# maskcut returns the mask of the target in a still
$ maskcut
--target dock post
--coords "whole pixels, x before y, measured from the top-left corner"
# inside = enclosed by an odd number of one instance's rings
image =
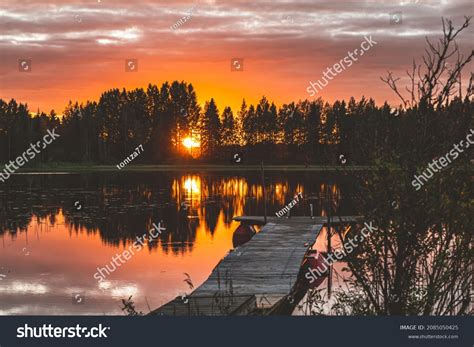
[[[313,205],[311,202],[310,207],[310,218],[313,219],[314,219],[313,209]]]
[[[327,254],[332,254],[331,243],[331,228],[332,202],[331,198],[332,196],[329,188],[329,184],[327,184],[326,187],[326,195],[327,217]],[[328,294],[328,298],[331,298],[332,286],[332,263],[328,268],[328,279],[327,286]]]
[[[266,199],[265,181],[264,174],[264,170],[263,161],[261,161],[261,166],[262,184],[263,191],[264,207],[264,219],[265,225],[267,222],[267,216]]]

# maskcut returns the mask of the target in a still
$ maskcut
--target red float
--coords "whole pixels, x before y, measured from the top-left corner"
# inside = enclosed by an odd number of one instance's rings
[[[329,272],[329,266],[325,260],[327,253],[323,252],[319,252],[316,250],[309,250],[306,254],[302,263],[301,268],[300,277],[305,285],[309,288],[314,289],[318,287],[328,276]],[[310,272],[310,268],[314,269]]]
[[[251,225],[246,225],[242,224],[234,231],[232,240],[234,249],[235,248],[244,244],[250,240],[255,234],[256,233],[255,228]]]

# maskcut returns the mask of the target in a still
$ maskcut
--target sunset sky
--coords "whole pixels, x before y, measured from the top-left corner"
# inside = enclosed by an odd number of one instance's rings
[[[405,70],[410,67],[413,57],[420,57],[425,47],[425,35],[433,39],[441,35],[441,16],[452,19],[457,27],[461,24],[465,15],[474,15],[472,0],[432,0],[378,1],[202,1],[125,1],[121,0],[55,1],[3,0],[0,6],[0,98],[27,103],[32,111],[40,110],[48,112],[52,109],[61,114],[68,101],[98,100],[101,92],[111,88],[128,88],[145,87],[150,83],[160,84],[165,81],[184,80],[194,85],[200,104],[214,96],[220,111],[228,104],[236,111],[243,98],[254,104],[263,94],[277,105],[310,97],[306,90],[310,82],[320,79],[324,71],[359,46],[367,34],[378,43],[349,68],[338,75],[318,94],[328,101],[364,95],[382,103],[386,100],[399,103],[392,93],[378,78],[389,70],[394,71],[406,80]],[[474,23],[458,42],[464,52],[472,49]],[[138,72],[125,72],[126,59],[137,59]],[[19,72],[19,62],[23,59],[31,60],[31,73]],[[243,58],[243,71],[231,71],[232,58]],[[391,24],[390,19],[393,12],[401,12],[401,24]],[[175,30],[169,28],[190,13],[190,17]],[[465,70],[473,71],[473,63]]]

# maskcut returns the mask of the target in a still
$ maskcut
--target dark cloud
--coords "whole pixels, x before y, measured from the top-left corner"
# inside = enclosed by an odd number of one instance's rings
[[[139,58],[152,74],[154,65],[172,69],[201,62],[224,64],[233,56],[245,56],[246,64],[258,80],[268,79],[267,95],[281,101],[288,101],[283,96],[287,93],[288,99],[307,98],[305,90],[307,82],[321,76],[321,72],[345,56],[347,52],[359,46],[365,35],[371,35],[378,45],[349,70],[340,75],[322,95],[330,98],[364,94],[375,97],[381,102],[392,97],[386,89],[381,93],[378,77],[388,69],[401,72],[407,68],[413,58],[423,53],[425,36],[435,38],[441,34],[441,16],[452,19],[456,24],[461,23],[464,15],[473,15],[472,0],[446,1],[405,0],[386,3],[382,1],[205,1],[81,1],[63,1],[55,3],[39,1],[4,1],[0,16],[0,98],[16,97],[44,108],[65,104],[66,98],[86,97],[88,87],[92,98],[100,90],[90,89],[100,76],[104,82],[100,87],[121,85],[112,69],[119,69],[124,57]],[[18,72],[17,63],[20,58],[32,58],[34,75],[27,76]],[[469,40],[474,32],[472,28],[459,42],[461,49],[472,49]],[[401,24],[390,24],[390,14],[401,12]],[[190,15],[175,31],[170,29],[179,19]],[[56,90],[55,100],[45,96]],[[190,70],[193,77],[198,73]],[[288,82],[292,88],[288,92]]]

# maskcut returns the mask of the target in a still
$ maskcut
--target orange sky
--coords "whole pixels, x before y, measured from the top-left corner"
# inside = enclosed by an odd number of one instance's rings
[[[386,4],[382,1],[268,1],[251,3],[240,1],[121,1],[16,1],[6,0],[0,13],[0,98],[26,102],[32,111],[54,109],[61,114],[68,101],[96,100],[106,89],[145,87],[150,83],[160,84],[165,81],[184,80],[194,85],[201,104],[214,97],[220,110],[229,105],[236,111],[244,98],[252,104],[264,95],[278,105],[311,97],[306,90],[310,81],[321,79],[324,71],[359,47],[365,36],[370,35],[377,43],[351,66],[335,77],[318,95],[329,101],[365,96],[372,97],[379,103],[385,101],[398,102],[393,94],[378,78],[389,70],[395,71],[406,82],[404,71],[410,66],[413,57],[419,57],[423,52],[425,36],[436,39],[441,33],[441,16],[451,18],[458,26],[463,16],[473,12],[471,0],[459,0],[455,5],[445,0],[418,1],[408,0]],[[125,72],[126,59],[138,59],[137,72]],[[243,71],[230,71],[233,58],[243,58]],[[467,39],[474,33],[472,29],[458,42],[462,50],[471,49]],[[19,72],[19,60],[31,60],[31,72]],[[394,12],[400,13],[400,24],[391,24],[390,19]]]

